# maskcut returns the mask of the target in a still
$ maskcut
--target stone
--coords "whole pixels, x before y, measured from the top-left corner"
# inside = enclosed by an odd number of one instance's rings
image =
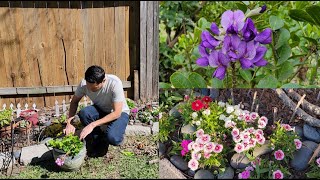
[[[215,178],[214,174],[207,170],[201,169],[199,170],[198,170],[194,176],[194,179],[215,179]]]
[[[171,163],[177,167],[179,169],[183,171],[185,171],[189,169],[188,164],[182,157],[177,155],[173,155],[170,159]]]
[[[236,153],[232,156],[230,165],[235,169],[242,169],[250,165],[250,162],[249,159],[245,156],[246,155],[242,153],[238,154],[240,153]]]
[[[135,124],[134,123],[134,120],[130,120],[129,123],[131,125]]]
[[[217,99],[219,96],[219,89],[211,88],[210,91],[210,97],[213,99]]]
[[[187,179],[181,172],[181,171],[176,168],[168,159],[164,158],[160,160],[159,165],[159,179]]]
[[[190,169],[187,171],[187,173],[188,175],[194,177],[196,173],[196,172]]]
[[[268,147],[270,143],[269,139],[268,141],[267,139],[264,144],[260,147],[258,147],[256,146],[253,150],[253,156],[257,157],[268,153],[272,152],[272,149],[269,147]]]
[[[193,126],[189,124],[184,126],[181,128],[181,133],[184,134],[194,134],[192,133],[196,132],[196,127]]]
[[[300,138],[300,139],[304,139],[305,138],[303,132],[303,128],[300,126],[293,126],[292,128],[296,129],[295,130],[295,131]]]
[[[158,146],[159,150],[159,155],[160,157],[164,155],[165,155],[166,151],[166,147],[165,144],[164,144],[160,142],[159,143],[158,145],[160,146]]]
[[[303,127],[303,133],[305,137],[309,140],[313,141],[317,143],[320,143],[320,130],[317,130],[317,128],[311,126],[305,123]]]
[[[305,170],[308,166],[308,163],[310,159],[313,154],[313,151],[317,148],[318,144],[312,141],[303,141],[302,147],[294,153],[293,158],[290,163],[291,166],[297,171],[301,171]]]
[[[152,130],[151,128],[152,131],[152,134],[158,134],[159,132],[159,122],[154,122],[152,126]]]
[[[225,172],[224,172],[220,174],[219,173],[217,179],[233,179],[234,177],[234,171],[232,167],[226,167]]]
[[[48,137],[46,138],[39,143],[41,144],[43,144],[47,145],[47,142],[52,139],[54,138]]]
[[[134,125],[136,124],[129,126],[128,125],[125,131],[125,134],[130,136],[131,135],[151,135],[151,128],[149,127],[138,125]]]
[[[20,161],[23,165],[27,165],[31,163],[31,164],[36,163],[42,161],[48,160],[52,158],[52,153],[50,149],[44,144],[38,144],[40,145],[35,145],[31,146],[23,147],[21,151]]]

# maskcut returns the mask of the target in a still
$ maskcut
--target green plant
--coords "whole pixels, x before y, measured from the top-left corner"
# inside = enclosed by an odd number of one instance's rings
[[[169,135],[175,131],[176,123],[180,123],[172,116],[169,116],[168,113],[164,112],[161,112],[159,115],[159,132],[157,136],[159,141],[162,142],[166,142],[171,136]]]
[[[54,123],[62,123],[60,124],[66,123],[67,117],[68,116],[64,114],[59,117],[54,119],[53,122]]]
[[[13,110],[9,109],[8,110],[6,109],[2,111],[0,111],[0,127],[3,127],[7,125],[11,125],[10,124],[12,120],[12,111]]]
[[[50,125],[45,128],[44,132],[44,136],[47,137],[58,137],[63,134],[63,128],[62,124],[58,123],[54,123]]]
[[[83,143],[79,138],[80,137],[70,134],[66,136],[65,136],[61,139],[52,139],[48,141],[49,148],[50,147],[52,147],[63,151],[67,154],[71,156],[74,156],[78,154],[83,147],[84,144]]]
[[[126,101],[129,108],[130,109],[134,108],[136,106],[134,101],[132,99],[126,98]]]
[[[313,162],[311,162],[310,167],[310,168],[307,172],[306,174],[308,178],[319,179],[320,177],[319,168],[320,170],[320,157],[319,157]]]

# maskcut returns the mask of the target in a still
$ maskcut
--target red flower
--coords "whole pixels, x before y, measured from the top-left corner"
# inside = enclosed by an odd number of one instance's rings
[[[202,109],[204,105],[203,104],[200,100],[194,100],[196,101],[192,102],[192,108],[194,111],[198,111]]]
[[[202,101],[207,103],[212,102],[212,99],[208,96],[204,96],[202,99]]]
[[[207,103],[204,103],[204,109],[207,109],[209,106]]]

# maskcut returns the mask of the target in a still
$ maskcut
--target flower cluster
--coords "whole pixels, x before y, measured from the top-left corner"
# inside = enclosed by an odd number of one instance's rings
[[[159,106],[155,106],[147,105],[143,108],[141,108],[135,107],[130,110],[131,111],[130,115],[130,119],[134,120],[138,119],[142,122],[147,123],[151,121],[158,121],[159,119]]]
[[[203,129],[199,129],[196,133],[196,140],[191,142],[186,146],[188,146],[188,150],[191,151],[191,159],[188,163],[188,167],[192,170],[194,171],[198,169],[199,167],[199,160],[200,160],[202,156],[206,159],[209,159],[213,152],[216,153],[221,153],[223,149],[223,146],[224,145],[213,142],[211,142],[211,137],[207,134],[204,133]]]
[[[210,31],[204,30],[201,35],[201,42],[199,46],[199,52],[201,56],[200,58],[196,60],[196,64],[203,67],[209,66],[217,68],[213,74],[213,76],[221,80],[225,78],[226,71],[231,62],[239,61],[243,69],[254,68],[254,66],[265,66],[268,62],[263,58],[267,50],[267,48],[261,44],[270,44],[272,41],[272,31],[269,27],[259,33],[256,28],[252,19],[246,17],[244,13],[240,10],[233,11],[227,10],[222,14],[221,23],[222,28],[219,28],[214,22],[211,24]]]

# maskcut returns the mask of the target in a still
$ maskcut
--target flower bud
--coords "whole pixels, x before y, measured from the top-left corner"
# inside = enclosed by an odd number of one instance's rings
[[[259,15],[266,11],[266,7],[267,9],[266,5],[261,6],[263,7],[259,7],[250,11],[249,12],[246,16],[247,18],[252,16]]]

